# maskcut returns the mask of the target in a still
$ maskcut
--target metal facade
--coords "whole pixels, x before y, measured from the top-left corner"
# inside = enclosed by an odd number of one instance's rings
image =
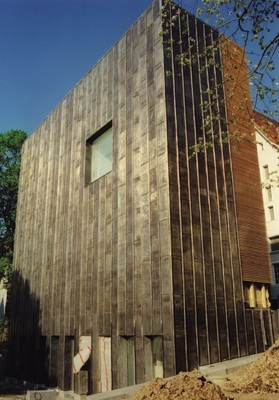
[[[98,63],[73,89],[26,141],[23,148],[14,261],[14,290],[12,296],[12,315],[10,327],[11,360],[13,364],[13,374],[26,380],[41,381],[83,394],[102,391],[102,371],[100,343],[101,338],[109,338],[110,357],[112,389],[150,380],[156,372],[168,377],[180,371],[260,351],[271,342],[268,310],[249,312],[248,324],[244,306],[242,284],[242,257],[251,252],[238,237],[241,214],[237,214],[235,190],[238,178],[233,172],[230,145],[217,145],[190,158],[191,148],[202,133],[201,90],[211,85],[210,76],[221,74],[214,65],[203,76],[195,66],[182,69],[168,56],[161,34],[161,16],[157,0]],[[86,141],[111,121],[113,132],[113,154],[112,171],[90,184],[85,180]],[[218,34],[183,10],[171,33],[178,38],[183,25],[189,30],[183,46],[188,46],[191,38],[197,38],[198,46],[191,51],[201,51],[206,41],[218,40]],[[80,336],[91,336],[91,359],[74,378],[72,372],[72,357],[77,353]],[[227,111],[220,102],[220,112],[225,116]],[[221,62],[221,53],[216,53],[216,61]],[[253,214],[253,223],[262,217]],[[256,206],[261,210],[262,204],[260,199]],[[220,98],[226,95],[220,87]],[[260,239],[266,234],[258,231]],[[216,133],[222,128],[217,124]]]

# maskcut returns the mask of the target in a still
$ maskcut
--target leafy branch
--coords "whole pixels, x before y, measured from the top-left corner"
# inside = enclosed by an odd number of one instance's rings
[[[203,6],[196,8],[196,15],[201,17],[213,27],[215,31],[208,29],[204,40],[190,35],[188,22],[180,7],[169,0],[165,0],[162,10],[163,28],[161,33],[165,44],[167,58],[172,59],[180,67],[175,67],[168,70],[167,75],[183,75],[183,70],[197,68],[202,79],[209,81],[210,76],[210,87],[200,89],[200,105],[203,118],[201,129],[202,135],[198,137],[196,143],[191,149],[195,152],[200,152],[215,145],[218,141],[225,142],[233,138],[235,144],[243,140],[255,141],[254,136],[251,132],[252,109],[260,108],[262,112],[274,118],[278,116],[278,109],[277,100],[279,88],[277,84],[277,78],[274,74],[275,68],[274,62],[275,54],[278,49],[279,34],[272,35],[271,25],[279,16],[279,7],[276,1],[270,0],[265,1],[257,0],[251,0],[247,3],[243,0],[203,0]],[[219,111],[225,107],[222,89],[225,85],[228,89],[226,94],[228,102],[235,97],[239,98],[238,104],[233,106],[229,118]],[[258,51],[247,52],[250,42],[255,43]],[[253,104],[250,100],[250,91],[246,88],[249,79],[253,97]],[[245,52],[238,45],[232,46],[231,38],[243,47]],[[176,30],[180,32],[179,40],[172,32]],[[251,60],[246,63],[245,50]],[[223,62],[219,61],[221,51]],[[212,78],[213,68],[216,73]],[[241,125],[241,132],[237,129]],[[247,70],[247,74],[242,73]]]

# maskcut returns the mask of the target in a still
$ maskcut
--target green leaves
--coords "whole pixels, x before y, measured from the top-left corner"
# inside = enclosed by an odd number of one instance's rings
[[[252,107],[275,119],[279,117],[278,97],[279,91],[278,78],[275,74],[275,56],[279,46],[279,37],[278,30],[272,28],[272,24],[276,24],[279,17],[279,2],[271,0],[202,0],[203,5],[197,4],[196,15],[201,19],[209,23],[215,30],[204,28],[205,36],[196,34],[193,27],[190,29],[186,13],[181,13],[181,8],[169,0],[164,0],[164,5],[162,9],[162,36],[168,62],[168,69],[167,76],[173,76],[179,78],[190,71],[198,70],[201,83],[200,94],[200,108],[199,113],[202,117],[202,123],[200,127],[201,138],[197,138],[197,142],[193,149],[196,154],[217,143],[216,130],[221,134],[220,144],[225,143],[231,138],[236,142],[240,140],[254,140],[251,128],[252,112],[247,77],[249,80],[253,103]],[[223,87],[229,88],[226,94],[226,101],[235,104],[231,108],[233,115],[226,119],[221,117],[220,109],[226,108],[225,100],[222,94]],[[178,2],[187,9],[187,2],[184,0]],[[245,54],[240,47],[244,48],[248,59],[248,72]],[[243,132],[239,132],[237,125],[242,126]],[[227,45],[234,42],[238,44],[234,46]],[[235,98],[240,100],[234,103]]]
[[[20,170],[21,150],[23,143],[27,136],[26,132],[19,130],[11,130],[0,134],[0,278],[4,277],[6,270],[9,269],[12,262],[12,258],[14,238],[15,228],[16,210],[19,176]]]
[[[272,0],[228,0],[224,1],[218,0],[203,0],[203,6],[198,9],[198,14],[205,19],[220,32],[224,34],[235,41],[246,50],[248,61],[250,57],[253,61],[249,64],[249,78],[253,84],[252,89],[253,105],[256,109],[259,103],[267,102],[270,114],[278,117],[277,111],[274,107],[277,101],[279,93],[274,81],[279,78],[274,76],[274,58],[279,45],[279,37],[278,30],[272,29],[272,25],[278,23],[279,15],[279,2]],[[254,52],[249,53],[248,44],[253,43]]]
[[[18,192],[19,175],[20,171],[21,151],[23,143],[28,135],[23,130],[11,130],[0,134],[0,279],[3,279],[5,286],[9,294],[12,278],[12,270],[13,250],[15,229],[16,211]],[[8,322],[8,317],[7,314],[0,321],[0,342],[7,340]]]

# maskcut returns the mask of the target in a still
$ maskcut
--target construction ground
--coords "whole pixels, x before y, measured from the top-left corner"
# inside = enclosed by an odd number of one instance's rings
[[[277,340],[274,345],[262,354],[224,362],[200,368],[200,370],[187,373],[181,373],[172,378],[164,379],[156,379],[149,383],[127,388],[120,389],[110,392],[87,396],[81,396],[83,400],[116,400],[125,398],[125,400],[235,400],[272,400],[279,399],[279,340]],[[19,387],[9,385],[2,381],[0,384],[0,399],[11,400],[31,400],[32,397],[29,392]],[[76,399],[77,396],[72,395],[68,393],[57,392],[57,400],[70,399]],[[38,399],[43,397],[39,396],[33,397]]]

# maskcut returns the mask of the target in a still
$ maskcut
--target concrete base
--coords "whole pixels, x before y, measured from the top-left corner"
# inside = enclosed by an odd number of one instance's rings
[[[141,387],[146,386],[149,382],[133,386],[117,389],[107,392],[99,393],[87,396],[85,395],[80,395],[73,392],[67,392],[59,391],[58,395],[57,400],[116,400],[131,396],[138,392],[138,391]]]
[[[87,400],[114,400],[123,399],[123,398],[132,396],[139,391],[140,388],[147,385],[148,383],[149,382],[133,386],[123,388],[114,390],[109,392],[100,393],[88,396],[87,395]]]
[[[199,367],[199,371],[206,377],[226,375],[235,371],[240,368],[258,360],[262,353],[261,353],[253,355],[239,358],[209,365]]]
[[[56,390],[36,390],[32,391],[27,391],[26,398],[26,400],[56,400],[58,395],[58,391]]]
[[[235,371],[241,367],[248,365],[253,362],[258,360],[261,354],[254,355],[243,357],[218,363],[200,367],[199,370],[203,375],[221,386],[223,380],[226,381],[225,377],[226,375]],[[81,396],[76,394],[68,395],[63,395],[63,391],[59,393],[58,400],[66,399],[69,400],[82,400],[86,398],[86,400],[117,400],[134,395],[141,387],[146,386],[149,382],[137,385],[114,390],[107,392],[95,394],[87,396]]]

